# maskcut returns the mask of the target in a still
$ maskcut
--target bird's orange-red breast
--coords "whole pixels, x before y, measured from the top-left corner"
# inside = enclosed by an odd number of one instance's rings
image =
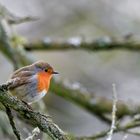
[[[47,91],[48,91],[50,83],[50,81],[52,77],[52,73],[53,72],[49,72],[49,70],[51,71],[51,69],[49,69],[48,70],[48,72],[46,72],[42,71],[44,72],[40,72],[36,75],[39,75],[37,76],[38,82],[38,90],[39,92],[45,89]]]
[[[31,64],[33,65],[26,66],[22,68],[15,71],[11,77],[10,81],[12,81],[12,83],[9,87],[9,90],[11,94],[24,101],[30,104],[30,103],[35,102],[44,97],[48,90],[50,85],[50,81],[52,77],[53,74],[58,74],[58,73],[54,71],[52,67],[47,63],[43,61],[38,61],[38,62]]]

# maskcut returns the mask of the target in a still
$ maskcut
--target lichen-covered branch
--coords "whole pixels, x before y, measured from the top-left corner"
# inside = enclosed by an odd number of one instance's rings
[[[44,50],[53,51],[72,50],[78,50],[82,49],[92,51],[98,51],[113,50],[118,49],[123,50],[140,51],[140,42],[138,42],[126,40],[125,39],[120,41],[121,40],[114,40],[110,38],[107,40],[101,39],[95,40],[91,42],[85,42],[81,40],[77,43],[68,41],[64,42],[52,41],[44,42],[46,41],[31,42],[24,44],[24,48],[28,51],[39,51]]]
[[[10,123],[10,124],[17,139],[17,140],[21,140],[20,132],[18,131],[15,124],[13,114],[12,116],[12,111],[11,110],[8,106],[4,105],[6,110],[6,113],[9,119]]]
[[[68,136],[54,123],[53,122],[50,118],[50,117],[45,116],[38,112],[33,111],[29,106],[20,100],[19,100],[13,96],[8,95],[5,89],[7,89],[8,84],[4,84],[4,86],[0,85],[0,102],[5,105],[16,111],[17,111],[18,114],[30,124],[34,125],[33,126],[37,127],[41,130],[46,133],[54,140],[67,140],[68,138]]]

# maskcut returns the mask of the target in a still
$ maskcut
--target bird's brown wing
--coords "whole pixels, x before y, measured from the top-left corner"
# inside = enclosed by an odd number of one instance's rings
[[[27,84],[31,82],[30,80],[31,78],[34,74],[32,71],[22,71],[24,70],[16,72],[11,76],[11,79],[7,82],[11,82],[10,86],[9,87],[10,90],[15,89],[13,88],[19,87],[25,84]]]
[[[32,73],[33,73],[33,66],[31,65],[27,66],[21,68],[17,70],[12,74],[11,79],[18,77],[19,74],[19,77],[21,73],[22,74],[28,75]]]

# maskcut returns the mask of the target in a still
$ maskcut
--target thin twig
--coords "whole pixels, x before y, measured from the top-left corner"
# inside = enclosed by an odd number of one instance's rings
[[[138,136],[140,137],[140,132],[134,132],[127,130],[126,129],[126,133],[133,135]]]
[[[140,121],[129,120],[131,121],[129,122],[123,126],[119,126],[119,125],[115,128],[117,129],[114,129],[113,133],[123,132],[126,133],[140,136],[139,133],[130,131],[128,130],[135,128],[140,127]],[[91,140],[105,137],[108,133],[110,130],[104,130],[106,131],[102,131],[97,134],[96,134],[92,136],[86,137],[79,137],[76,139],[81,140]]]
[[[116,108],[117,102],[117,94],[115,84],[112,84],[113,90],[113,101],[112,114],[112,122],[110,130],[108,133],[108,136],[106,140],[112,140],[113,133],[116,128],[115,124],[116,126],[115,122],[116,124],[116,116],[117,106]]]
[[[37,127],[33,129],[32,134],[25,139],[26,140],[34,140],[35,137],[38,136],[39,132],[40,134],[40,129]]]
[[[134,132],[134,133],[130,131],[127,131],[130,129],[140,127],[140,122],[138,122],[130,121],[130,122],[123,126],[117,127],[113,132],[113,133],[124,132],[129,134],[138,135],[140,135],[138,133]],[[102,138],[106,136],[110,130],[104,130],[106,131],[102,131],[97,134],[93,135],[94,136],[84,137],[85,136],[81,137],[77,137],[78,140],[92,140]]]
[[[11,109],[6,105],[4,105],[6,110],[6,113],[9,119],[10,124],[15,135],[17,139],[17,140],[21,140],[20,132],[17,130],[14,120],[14,117],[13,117]]]
[[[11,12],[4,6],[0,4],[0,18],[1,20],[4,19],[9,23],[7,24],[20,24],[26,22],[35,21],[39,19],[40,18],[29,16],[23,17],[19,17],[15,15]]]

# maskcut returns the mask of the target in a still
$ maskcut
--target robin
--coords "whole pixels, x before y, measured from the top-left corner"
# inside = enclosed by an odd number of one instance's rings
[[[39,100],[46,95],[46,94],[48,90],[50,85],[50,81],[52,77],[53,74],[58,74],[58,72],[55,72],[51,66],[47,63],[42,61],[39,61],[32,64],[33,65],[26,66],[15,71],[12,75],[9,81],[11,82],[12,80],[12,84],[10,84],[9,89],[10,93],[14,96],[15,96],[23,101],[24,101],[29,104],[30,104]]]

